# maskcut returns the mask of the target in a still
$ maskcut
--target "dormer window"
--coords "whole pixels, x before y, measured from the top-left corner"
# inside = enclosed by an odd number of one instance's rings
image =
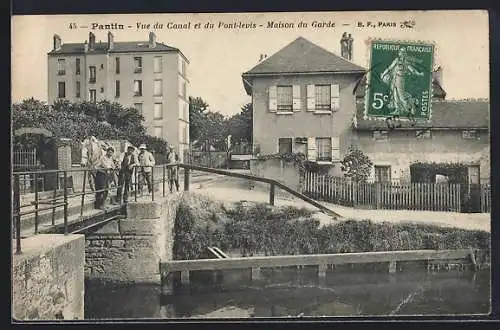
[[[462,138],[465,139],[479,139],[479,132],[476,130],[465,130],[463,131],[462,132]]]

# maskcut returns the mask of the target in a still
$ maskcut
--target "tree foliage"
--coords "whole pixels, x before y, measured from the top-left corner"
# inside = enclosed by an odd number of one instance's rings
[[[236,143],[241,142],[245,142],[252,143],[253,115],[253,110],[252,103],[248,103],[241,107],[240,113],[234,115],[228,119],[229,133],[232,137],[232,141]]]
[[[344,173],[344,176],[351,178],[356,182],[365,182],[369,177],[373,163],[368,156],[363,153],[360,149],[355,146],[351,145],[348,150],[348,152],[345,156],[341,163],[341,168]]]
[[[54,137],[60,137],[69,138],[75,141],[82,141],[92,135],[102,140],[126,139],[135,145],[146,143],[154,152],[161,153],[166,150],[167,142],[163,140],[146,134],[146,129],[143,125],[144,118],[137,109],[124,107],[118,103],[113,103],[105,100],[96,103],[88,102],[73,103],[66,100],[58,100],[51,106],[32,98],[12,105],[12,121],[14,130],[24,127],[40,127],[51,131]],[[17,144],[27,145],[29,137],[17,138]]]

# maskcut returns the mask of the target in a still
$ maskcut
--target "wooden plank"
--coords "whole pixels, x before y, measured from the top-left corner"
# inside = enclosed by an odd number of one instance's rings
[[[470,249],[462,249],[460,250],[423,250],[374,252],[308,255],[243,257],[238,258],[220,259],[180,260],[165,262],[160,262],[160,271],[165,272],[207,270],[234,269],[276,267],[283,267],[301,265],[345,264],[364,263],[374,263],[396,261],[406,261],[429,260],[466,259],[470,258]]]

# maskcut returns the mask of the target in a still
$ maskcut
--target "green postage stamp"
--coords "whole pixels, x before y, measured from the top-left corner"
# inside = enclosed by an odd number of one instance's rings
[[[420,42],[375,40],[371,42],[370,50],[370,70],[368,74],[367,90],[365,104],[365,118],[370,119],[384,119],[392,117],[398,117],[402,120],[415,120],[426,121],[430,120],[431,112],[432,88],[432,75],[434,55],[434,44]]]

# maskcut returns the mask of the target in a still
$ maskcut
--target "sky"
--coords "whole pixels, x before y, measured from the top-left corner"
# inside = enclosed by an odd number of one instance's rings
[[[206,14],[76,15],[12,16],[12,102],[18,102],[30,97],[47,101],[47,53],[53,48],[53,34],[58,34],[64,43],[84,42],[91,31],[96,35],[96,41],[107,41],[107,30],[91,29],[92,24],[124,24],[125,30],[112,30],[116,41],[147,41],[149,31],[155,31],[158,41],[180,49],[190,62],[188,71],[190,81],[189,96],[200,96],[210,105],[210,109],[228,115],[238,113],[243,105],[252,100],[244,91],[241,74],[256,66],[261,53],[270,56],[300,36],[336,54],[340,54],[340,39],[343,32],[351,33],[354,39],[353,52],[353,63],[369,68],[367,40],[373,38],[396,40],[420,40],[434,42],[436,46],[435,65],[443,68],[443,86],[449,99],[478,98],[489,98],[489,39],[488,16],[486,11],[395,11],[389,12],[342,12]],[[255,23],[257,28],[229,28],[223,25],[239,22],[248,24]],[[294,23],[293,27],[267,28],[268,21]],[[167,28],[168,22],[178,24],[191,22],[190,29],[177,29]],[[414,28],[400,29],[400,21],[415,20]],[[379,22],[395,22],[397,27],[378,26]],[[137,24],[150,24],[149,28],[137,28]],[[307,27],[298,27],[301,21],[307,23]],[[213,28],[203,27],[210,22],[214,24]],[[163,24],[163,28],[154,28],[156,23]],[[195,29],[195,23],[201,23],[201,29]],[[358,27],[357,22],[362,22],[366,27]],[[368,21],[372,22],[376,27],[367,26]],[[323,22],[321,27],[313,22]],[[70,28],[74,22],[78,28]]]

